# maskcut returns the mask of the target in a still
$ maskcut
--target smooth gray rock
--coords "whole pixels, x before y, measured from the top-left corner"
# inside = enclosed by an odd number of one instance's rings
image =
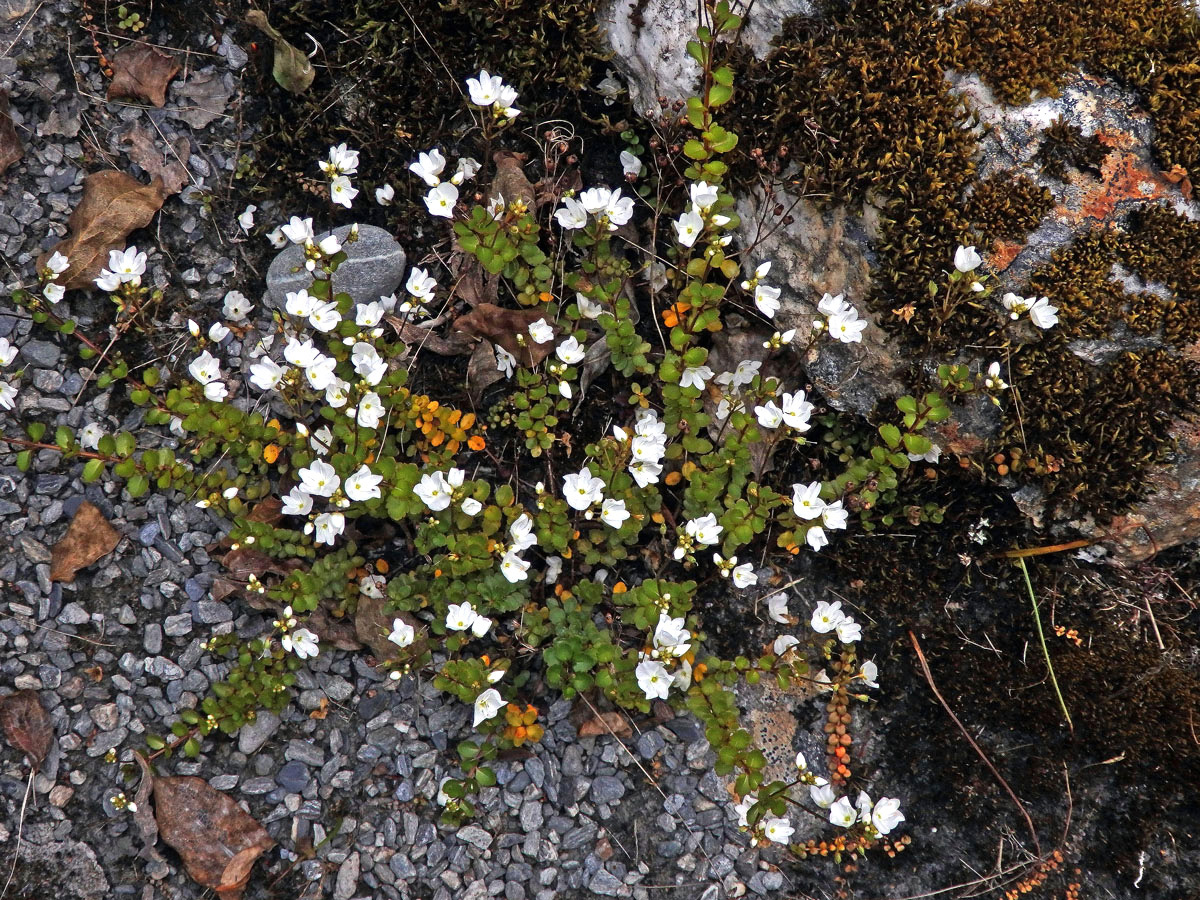
[[[275,714],[268,711],[260,711],[255,720],[242,727],[238,736],[238,748],[241,753],[251,755],[257,752],[275,732],[280,727],[280,718]]]
[[[371,225],[359,225],[359,240],[342,246],[348,257],[333,276],[333,291],[347,293],[358,302],[371,302],[394,292],[404,279],[406,262],[405,251],[387,230]],[[303,267],[304,255],[301,246],[291,244],[280,252],[271,263],[267,276],[267,289],[271,299],[281,310],[284,306],[287,293],[309,287],[314,279]],[[344,242],[351,226],[342,226],[333,231]],[[318,242],[331,232],[317,234]]]

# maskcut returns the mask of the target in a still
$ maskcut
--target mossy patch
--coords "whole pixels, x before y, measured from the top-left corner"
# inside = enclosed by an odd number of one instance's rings
[[[741,90],[731,123],[762,156],[748,157],[738,176],[759,178],[760,160],[795,161],[789,180],[811,200],[833,204],[872,203],[881,213],[871,296],[864,298],[882,326],[917,353],[943,355],[971,346],[1012,351],[1017,388],[997,450],[1006,454],[1005,469],[1048,479],[1047,490],[1057,500],[1106,517],[1137,498],[1146,466],[1164,459],[1171,450],[1170,418],[1193,409],[1200,373],[1181,351],[1198,335],[1196,270],[1172,243],[1195,246],[1191,225],[1165,209],[1144,209],[1124,231],[1089,231],[1033,274],[1026,293],[1046,295],[1060,308],[1063,324],[1034,345],[1016,346],[1029,335],[1008,328],[995,300],[962,304],[944,324],[926,286],[941,278],[958,244],[1020,239],[1050,212],[1052,198],[1030,178],[1003,173],[979,182],[975,162],[979,148],[968,110],[943,77],[943,70],[975,70],[1004,102],[1025,103],[1033,92],[1055,93],[1071,70],[1081,65],[1139,91],[1155,116],[1156,154],[1163,165],[1195,166],[1199,143],[1192,138],[1200,115],[1200,89],[1184,104],[1177,87],[1192,78],[1200,22],[1179,4],[1132,0],[1075,4],[1006,0],[986,5],[968,4],[939,19],[937,3],[905,0],[884,6],[864,0],[834,0],[819,19],[790,19],[765,61],[740,56]],[[1059,179],[1071,168],[1096,175],[1109,148],[1062,120],[1052,125],[1034,162]],[[1124,354],[1097,371],[1073,357],[1067,345],[1074,338],[1104,339],[1119,324],[1164,344],[1154,353]],[[1116,264],[1172,292],[1130,292],[1113,279]],[[903,321],[890,311],[911,304],[913,316]]]

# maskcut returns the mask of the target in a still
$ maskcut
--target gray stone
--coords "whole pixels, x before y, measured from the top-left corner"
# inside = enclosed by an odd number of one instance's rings
[[[594,873],[588,885],[589,890],[596,894],[604,896],[617,896],[624,886],[620,879],[602,867]]]
[[[333,894],[333,900],[350,900],[357,887],[360,874],[360,855],[356,852],[349,855],[340,866],[336,877]]]
[[[61,351],[58,346],[47,341],[32,340],[24,343],[20,349],[20,355],[33,364],[42,368],[53,369],[57,367],[61,355]]]
[[[146,661],[145,666],[146,673],[164,681],[172,681],[180,679],[185,675],[183,669],[173,661],[163,656],[156,656]]]
[[[622,798],[625,792],[625,787],[619,779],[613,776],[599,776],[593,782],[591,788],[591,795],[594,800],[604,803],[613,803]]]
[[[248,756],[257,752],[278,729],[281,723],[277,715],[268,711],[260,711],[254,721],[243,726],[238,735],[238,750]]]
[[[60,623],[71,625],[80,625],[90,621],[90,616],[86,610],[77,602],[73,602],[66,605],[57,618]]]
[[[195,606],[195,610],[193,614],[194,619],[204,624],[214,624],[222,622],[232,621],[233,617],[232,611],[228,605],[220,601],[210,600],[200,600]]]
[[[157,655],[161,653],[163,644],[163,627],[156,623],[150,623],[145,628],[143,636],[143,646],[147,653],[153,655]]]
[[[93,708],[88,712],[92,720],[101,731],[111,731],[116,728],[119,722],[119,713],[115,703],[108,703]]]
[[[299,793],[307,786],[309,779],[309,773],[307,768],[301,761],[293,760],[284,764],[276,775],[276,783],[285,789],[293,793]]]
[[[167,636],[176,637],[187,635],[192,630],[192,618],[190,614],[185,613],[166,617],[163,622],[162,629]]]
[[[346,292],[358,302],[372,302],[395,291],[404,278],[406,261],[405,251],[386,230],[372,225],[359,225],[359,240],[342,246],[347,256],[333,277],[333,292]],[[291,244],[277,255],[267,271],[267,291],[278,308],[284,308],[287,293],[310,287],[312,275],[303,269],[304,257],[302,246]],[[333,231],[344,243],[351,226],[341,226]],[[330,233],[325,232],[317,236],[318,241]]]
[[[461,828],[456,832],[456,836],[461,840],[471,844],[481,851],[486,850],[490,847],[493,839],[491,835],[482,828],[476,825],[468,825]]]

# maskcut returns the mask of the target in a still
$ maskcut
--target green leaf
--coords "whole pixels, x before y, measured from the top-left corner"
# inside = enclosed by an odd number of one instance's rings
[[[495,773],[492,769],[485,767],[481,767],[475,771],[475,779],[481,787],[491,787],[496,785],[497,781],[497,777]]]
[[[709,94],[709,103],[710,107],[716,107],[722,105],[730,100],[733,92],[732,87],[719,83],[711,86]]]
[[[166,745],[164,739],[157,735],[150,734],[146,736],[146,743],[153,751],[162,750]]]
[[[40,442],[45,433],[46,427],[45,423],[39,422],[28,424],[26,431],[30,439],[36,442]]]
[[[879,427],[878,431],[881,437],[889,448],[894,449],[900,445],[901,439],[901,434],[897,426],[890,424],[886,424]]]
[[[143,474],[137,473],[128,480],[126,487],[131,497],[135,498],[139,498],[147,492],[149,486],[147,477]]]
[[[691,139],[684,143],[683,151],[684,155],[693,160],[705,160],[710,156],[709,152],[699,140]]]
[[[703,45],[698,42],[693,40],[687,42],[686,49],[687,54],[697,62],[702,68],[705,64],[705,59],[707,55],[707,50]]]
[[[23,450],[18,453],[16,459],[17,468],[22,472],[26,472],[29,470],[31,463],[31,452],[28,450]]]
[[[190,758],[194,758],[198,756],[200,751],[200,746],[195,738],[189,738],[183,746],[183,753]]]
[[[922,457],[932,449],[932,442],[925,436],[909,433],[904,435],[904,444],[907,452],[916,456]]]
[[[127,457],[131,455],[134,450],[136,445],[134,437],[130,432],[119,432],[115,438],[115,450],[117,454],[122,457]]]
[[[74,436],[72,430],[66,426],[58,426],[55,433],[55,444],[61,449],[66,450],[70,448],[74,441]]]
[[[85,464],[82,475],[82,481],[89,483],[94,482],[100,478],[104,470],[105,465],[105,461],[101,459],[91,459]]]
[[[910,395],[906,395],[896,399],[896,405],[899,411],[903,413],[916,413],[916,399]]]

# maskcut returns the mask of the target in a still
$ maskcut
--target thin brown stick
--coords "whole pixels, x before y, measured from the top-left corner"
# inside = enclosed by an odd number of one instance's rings
[[[1009,785],[955,714],[936,686],[927,661],[914,632],[909,630],[909,636],[915,651],[924,676],[933,693],[946,712],[959,729],[967,741],[980,757],[1010,797],[1023,816],[1029,829],[1037,856],[1042,857],[1040,842],[1033,822],[1027,810]]]

